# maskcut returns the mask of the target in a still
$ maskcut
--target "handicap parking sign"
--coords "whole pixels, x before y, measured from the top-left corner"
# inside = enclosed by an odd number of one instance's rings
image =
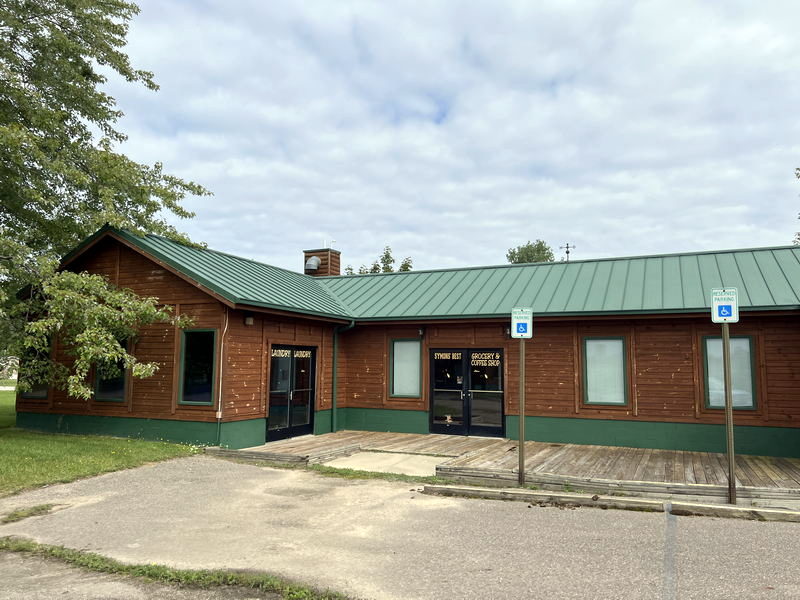
[[[717,323],[735,323],[739,321],[738,292],[736,288],[716,288],[711,290],[711,312],[712,322]]]
[[[533,313],[531,308],[513,308],[511,316],[511,338],[532,338],[533,320]]]

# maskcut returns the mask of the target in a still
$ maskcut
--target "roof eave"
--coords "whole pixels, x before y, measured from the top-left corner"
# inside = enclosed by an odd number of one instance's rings
[[[675,309],[610,311],[562,312],[554,313],[534,313],[534,317],[553,319],[580,318],[589,317],[621,317],[682,315],[689,316],[702,316],[711,310],[707,307],[699,308]],[[511,319],[510,311],[506,313],[480,314],[448,315],[413,315],[370,317],[355,317],[356,322],[419,321],[485,320]],[[800,310],[800,305],[786,305],[784,306],[768,306],[746,307],[740,308],[740,313],[763,312],[776,312],[781,311],[790,312]]]

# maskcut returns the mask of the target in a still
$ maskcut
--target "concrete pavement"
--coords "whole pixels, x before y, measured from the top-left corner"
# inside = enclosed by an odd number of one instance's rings
[[[374,599],[509,598],[800,598],[800,530],[796,524],[674,517],[670,532],[665,515],[612,510],[541,508],[522,503],[426,496],[410,484],[328,478],[307,471],[272,469],[198,456],[115,473],[0,499],[0,515],[20,507],[49,503],[67,505],[53,514],[0,526],[0,535],[22,535],[40,542],[94,551],[127,562],[153,562],[188,568],[253,569],[277,574],[317,586]]]
[[[438,456],[389,452],[376,452],[362,451],[351,455],[337,458],[324,462],[326,466],[366,471],[388,473],[396,473],[415,476],[434,476],[436,472],[436,465],[442,462],[443,458]]]

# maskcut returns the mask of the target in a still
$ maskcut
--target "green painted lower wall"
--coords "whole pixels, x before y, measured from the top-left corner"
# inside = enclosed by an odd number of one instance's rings
[[[223,422],[221,426],[219,446],[224,447],[237,449],[263,445],[266,443],[267,420],[263,418],[230,422]]]
[[[314,415],[314,426],[313,433],[316,435],[332,432],[332,410],[323,410],[321,411],[316,411]]]
[[[338,409],[338,429],[347,429],[373,431],[388,431],[402,433],[429,433],[429,417],[426,411],[357,408],[349,407]]]
[[[525,439],[536,441],[668,449],[711,452],[726,452],[726,437],[724,425],[632,421],[546,417],[525,417]],[[734,434],[736,452],[743,454],[790,457],[800,458],[800,430],[793,428],[750,426],[736,426]],[[518,416],[506,416],[506,435],[512,439],[518,439]]]
[[[216,422],[205,422],[82,415],[61,415],[57,414],[18,412],[17,417],[17,428],[57,433],[102,435],[160,440],[201,445],[221,445],[232,448],[243,448],[265,443],[266,429],[266,420],[262,418],[242,421],[221,423],[218,440],[218,426]]]
[[[163,440],[201,445],[220,445],[231,448],[244,448],[264,444],[266,440],[266,418],[221,423],[218,434],[217,423],[155,419],[19,412],[17,416],[17,428],[59,433],[88,434]],[[547,442],[588,444],[714,452],[725,452],[725,427],[719,425],[545,417],[526,417],[526,439]],[[340,408],[338,412],[339,429],[409,433],[429,433],[428,412],[384,409]],[[736,452],[743,454],[800,458],[800,430],[793,428],[737,426],[735,430]],[[314,434],[331,432],[332,411],[326,410],[315,413]],[[517,440],[518,416],[506,416],[506,436]]]

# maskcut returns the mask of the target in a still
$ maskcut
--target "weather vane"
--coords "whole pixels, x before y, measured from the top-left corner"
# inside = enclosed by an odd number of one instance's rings
[[[564,246],[558,247],[561,249],[565,249],[566,251],[566,262],[569,262],[570,249],[571,250],[577,249],[575,245],[571,245],[568,243]]]

